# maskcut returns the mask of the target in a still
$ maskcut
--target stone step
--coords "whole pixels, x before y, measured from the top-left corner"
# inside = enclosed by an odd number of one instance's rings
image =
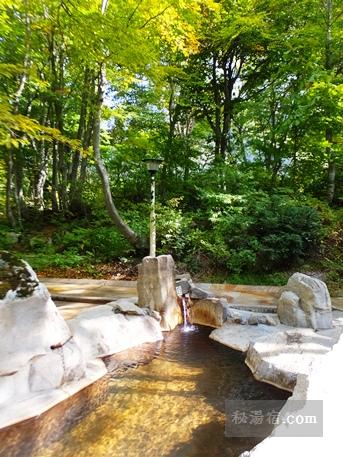
[[[252,304],[231,304],[230,302],[229,307],[234,309],[248,311],[260,313],[270,313],[275,314],[277,311],[277,306],[275,305],[270,305],[264,306],[266,305]]]
[[[94,304],[94,305],[101,304],[105,304],[115,300],[117,299],[115,298],[98,297],[73,295],[61,294],[52,294],[51,297],[53,301],[62,302],[78,302]]]

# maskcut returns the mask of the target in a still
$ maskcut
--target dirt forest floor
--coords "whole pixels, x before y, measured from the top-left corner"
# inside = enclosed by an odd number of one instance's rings
[[[77,279],[90,278],[95,279],[118,280],[137,280],[138,272],[138,266],[139,260],[134,261],[125,262],[117,262],[97,264],[91,267],[88,265],[84,267],[72,267],[64,268],[50,267],[40,271],[36,271],[41,278],[47,277]]]

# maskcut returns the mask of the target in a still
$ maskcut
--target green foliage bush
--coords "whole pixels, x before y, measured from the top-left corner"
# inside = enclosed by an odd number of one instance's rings
[[[20,257],[27,261],[34,269],[38,271],[43,270],[49,268],[66,268],[79,267],[84,265],[88,263],[91,259],[86,256],[82,256],[74,252],[70,251],[65,251],[62,253],[55,253],[52,249],[50,253],[48,248],[45,252],[36,253],[22,253]]]
[[[286,195],[279,194],[269,195],[263,192],[256,192],[243,195],[216,194],[212,193],[203,194],[202,209],[184,216],[179,209],[170,205],[160,210],[159,234],[161,238],[161,251],[167,251],[188,263],[190,268],[197,269],[199,262],[207,262],[234,273],[264,271],[289,267],[298,263],[318,250],[325,231],[318,211],[304,202],[298,201]]]
[[[106,262],[122,256],[128,255],[133,252],[133,248],[113,226],[100,226],[96,225],[89,227],[76,227],[70,230],[64,230],[57,233],[54,237],[54,244],[58,245],[58,250],[81,256],[90,256],[96,260]]]
[[[288,192],[269,194],[263,191],[240,194],[217,193],[198,189],[196,208],[188,206],[183,198],[173,198],[162,204],[157,204],[157,220],[158,254],[171,253],[177,262],[184,263],[189,271],[211,275],[219,271],[231,282],[261,282],[255,277],[263,275],[268,283],[282,284],[284,277],[279,271],[289,271],[306,260],[311,262],[313,255],[323,250],[323,239],[332,237],[333,228],[339,227],[339,216],[324,203],[312,198],[293,198]],[[47,234],[40,232],[24,233],[21,238],[22,257],[27,259],[38,271],[50,267],[94,267],[97,263],[135,256],[134,250],[110,222],[106,213],[100,211],[89,220],[74,220],[55,223],[54,229]],[[122,201],[121,215],[135,231],[145,237],[149,236],[149,216],[150,208],[148,203],[131,203]],[[336,280],[343,274],[339,267],[333,265],[336,254],[332,257],[325,255],[327,262],[322,265],[329,273],[328,279]],[[8,227],[0,226],[0,249],[12,249],[14,242],[11,234],[7,239]],[[330,251],[340,252],[339,236],[337,234],[335,244],[330,247]]]
[[[10,229],[8,226],[4,225],[0,225],[0,250],[11,250],[16,244],[18,240],[18,234]]]

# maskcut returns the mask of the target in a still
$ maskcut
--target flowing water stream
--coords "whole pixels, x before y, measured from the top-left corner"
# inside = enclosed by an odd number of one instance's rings
[[[243,355],[208,339],[211,328],[197,327],[190,332],[184,332],[182,326],[172,332],[166,333],[164,342],[152,345],[145,345],[122,353],[108,359],[107,363],[110,373],[107,377],[38,418],[0,432],[0,457],[194,457],[233,457],[254,446],[259,440],[255,438],[226,438],[224,434],[225,416],[225,399],[287,399],[289,394],[268,385],[255,381],[245,364]]]

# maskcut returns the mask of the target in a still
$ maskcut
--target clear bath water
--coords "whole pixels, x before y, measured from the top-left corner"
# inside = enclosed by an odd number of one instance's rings
[[[268,385],[255,381],[245,364],[243,355],[209,339],[210,328],[198,327],[191,332],[183,332],[181,327],[164,335],[165,339],[162,343],[145,345],[122,353],[106,360],[110,374],[104,379],[59,405],[40,417],[0,432],[0,457],[183,457],[235,457],[245,450],[251,449],[263,438],[226,438],[224,434],[225,418],[225,399],[287,399],[289,394]]]

